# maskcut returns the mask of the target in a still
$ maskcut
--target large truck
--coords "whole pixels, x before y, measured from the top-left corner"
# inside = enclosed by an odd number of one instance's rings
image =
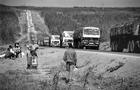
[[[92,47],[93,49],[93,47],[97,49],[99,49],[100,41],[100,29],[97,27],[82,27],[78,28],[77,30],[75,30],[73,38],[74,38],[74,47],[77,48],[83,48]]]
[[[111,49],[112,51],[121,52],[126,51],[124,52],[136,53],[140,52],[140,26],[137,22],[137,24],[131,23],[127,24],[129,23],[127,23],[120,25],[116,25],[111,28],[110,31],[110,43]]]
[[[74,31],[63,31],[61,39],[62,45],[62,47],[67,47],[69,42],[70,43],[73,45],[73,35]]]
[[[43,41],[43,45],[46,46],[50,46],[50,38],[51,37],[48,36],[44,37]]]
[[[38,38],[38,42],[37,40],[38,45],[43,46],[50,46],[50,37],[49,36],[45,36],[42,38]]]
[[[60,35],[51,35],[50,44],[50,46],[59,47],[60,47]]]

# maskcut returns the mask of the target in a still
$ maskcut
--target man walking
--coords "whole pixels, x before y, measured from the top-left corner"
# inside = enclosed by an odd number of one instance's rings
[[[73,47],[71,43],[68,44],[68,49],[65,51],[63,59],[66,63],[66,72],[67,70],[69,74],[68,75],[68,80],[67,78],[66,82],[70,82],[69,81],[71,78],[72,70],[74,67],[75,65],[76,67],[77,60],[77,56],[75,50],[74,51]]]

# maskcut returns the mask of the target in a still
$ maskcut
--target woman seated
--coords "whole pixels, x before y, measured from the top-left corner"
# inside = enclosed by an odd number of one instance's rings
[[[7,58],[14,59],[16,55],[16,54],[13,49],[12,45],[8,45],[10,46],[8,47],[4,57]]]
[[[16,55],[16,58],[18,58],[22,51],[21,52],[21,48],[19,44],[20,43],[15,43],[14,51]]]

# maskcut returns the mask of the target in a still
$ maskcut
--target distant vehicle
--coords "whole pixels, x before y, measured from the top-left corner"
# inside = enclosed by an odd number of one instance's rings
[[[69,42],[70,43],[73,45],[73,35],[74,31],[64,31],[62,34],[62,47],[67,47]]]
[[[135,53],[140,53],[140,25],[138,24],[130,23],[132,24],[129,24],[117,25],[111,28],[110,31],[110,43],[111,49],[112,51],[121,52],[122,52],[125,48],[126,52]]]
[[[48,36],[49,37],[44,37],[43,44],[45,46],[50,46],[50,37]]]
[[[54,47],[60,46],[60,35],[52,35],[50,41],[50,46],[56,46]]]
[[[78,30],[75,30],[73,38],[74,38],[74,47],[77,48],[82,48],[93,47],[91,48],[96,47],[94,48],[99,49],[100,41],[100,29],[97,27],[80,27],[82,28],[78,28]]]
[[[43,38],[38,40],[38,44],[41,46],[50,46],[50,37],[48,36],[47,38],[47,36]]]

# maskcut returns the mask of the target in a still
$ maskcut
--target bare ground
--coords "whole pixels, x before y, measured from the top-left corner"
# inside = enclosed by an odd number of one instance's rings
[[[66,84],[64,79],[67,75],[66,71],[65,70],[65,64],[63,61],[63,56],[65,49],[49,48],[43,48],[39,50],[39,65],[37,70],[27,70],[26,67],[26,57],[15,59],[17,60],[4,59],[0,59],[0,90],[52,90],[139,90],[140,88],[140,57],[135,55],[125,54],[126,55],[120,54],[105,53],[99,52],[83,51],[79,50],[75,52],[77,52],[78,59],[78,63],[77,63],[79,68],[75,71],[73,73],[72,79],[74,80],[67,84]]]

